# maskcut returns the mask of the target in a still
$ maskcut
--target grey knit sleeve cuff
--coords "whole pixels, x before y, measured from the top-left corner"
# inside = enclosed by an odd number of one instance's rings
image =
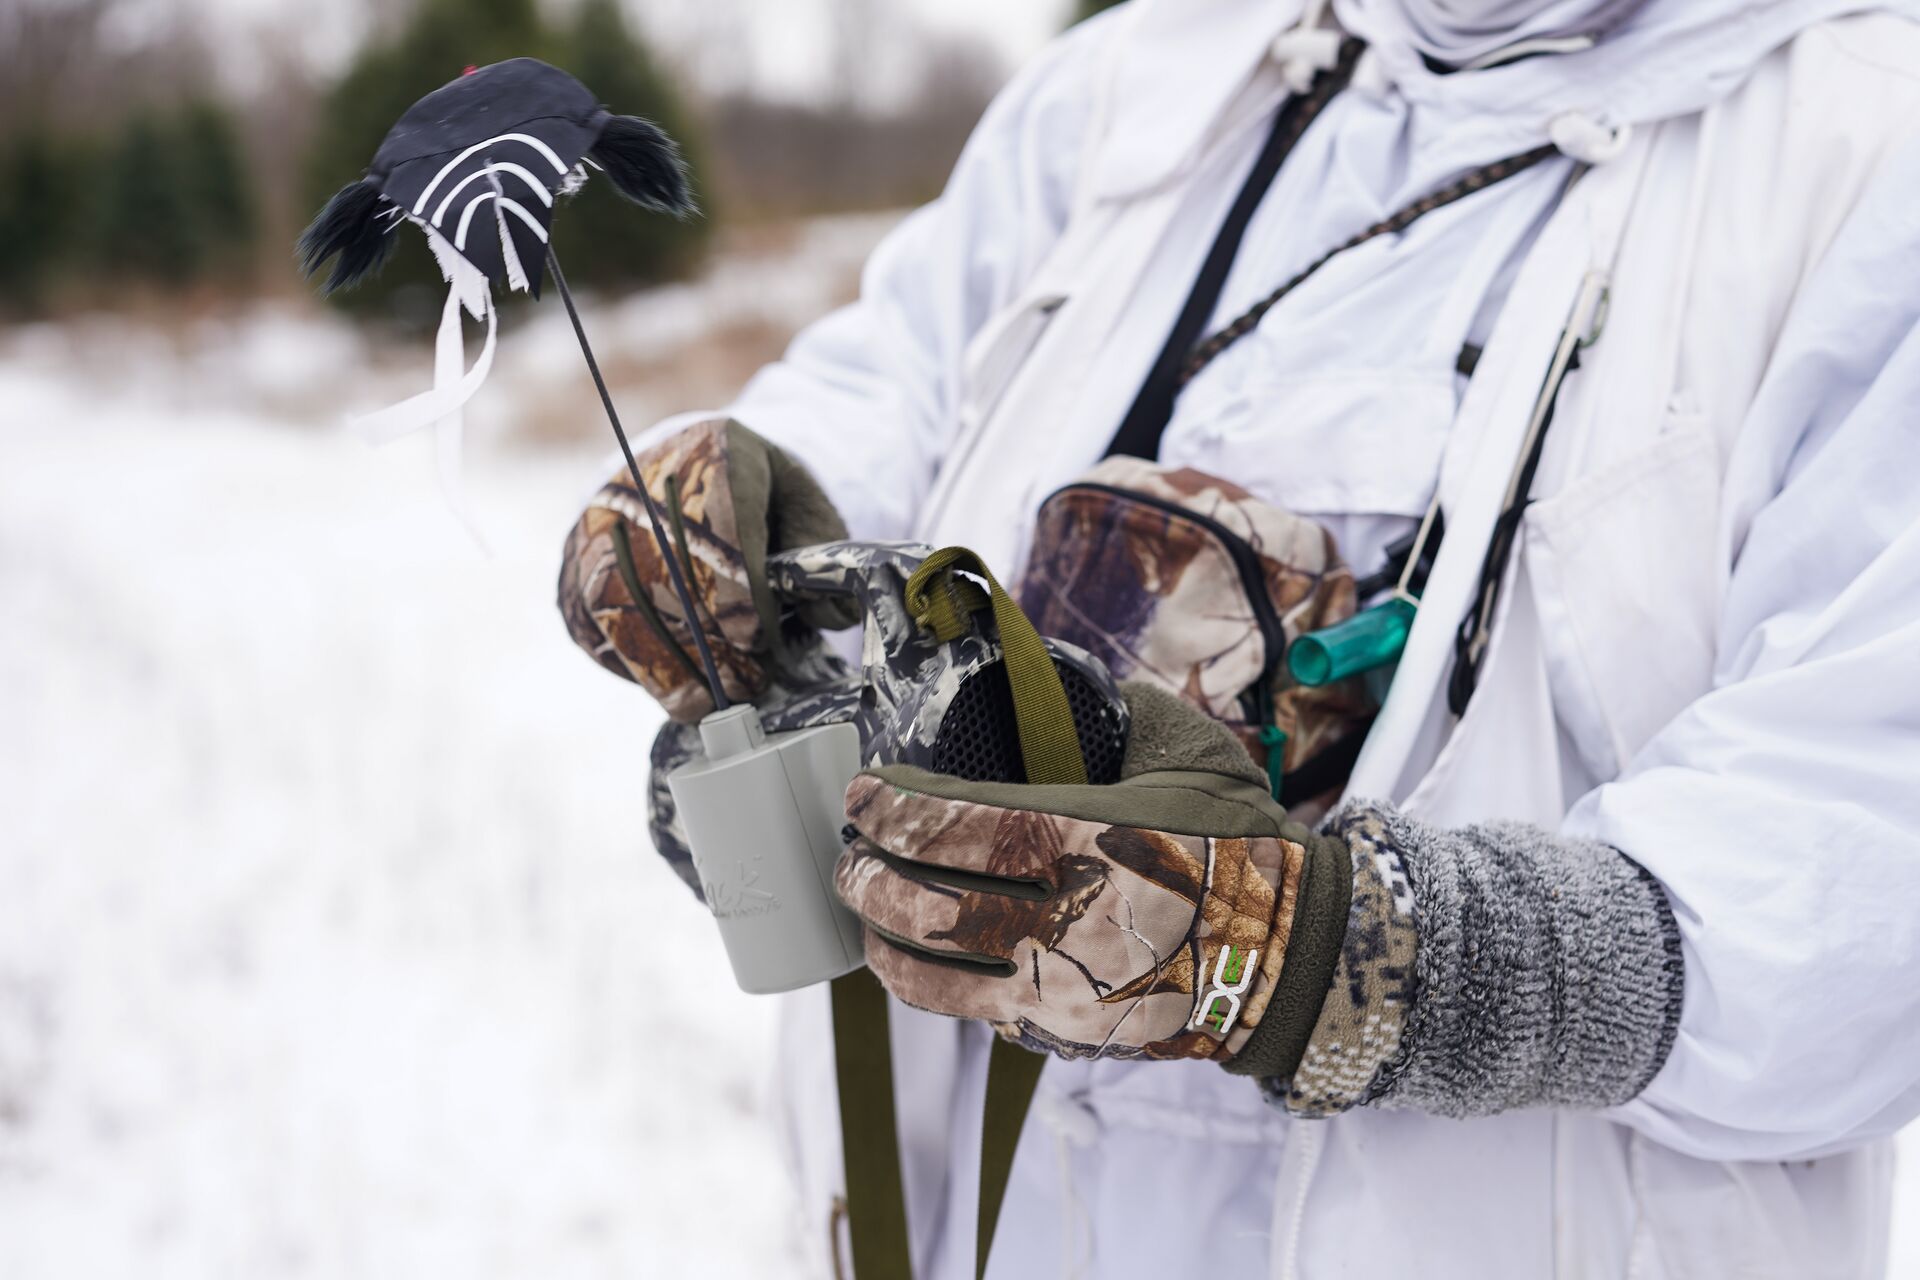
[[[1457,1118],[1536,1106],[1596,1109],[1621,1103],[1640,1093],[1665,1061],[1678,1028],[1684,980],[1680,935],[1665,893],[1647,872],[1610,846],[1557,836],[1534,826],[1506,823],[1451,829],[1432,828],[1382,804],[1350,803],[1328,819],[1325,830],[1348,841],[1356,875],[1342,955],[1304,1056],[1290,1078],[1262,1081],[1270,1101],[1296,1114],[1319,1117],[1364,1104],[1413,1108]]]

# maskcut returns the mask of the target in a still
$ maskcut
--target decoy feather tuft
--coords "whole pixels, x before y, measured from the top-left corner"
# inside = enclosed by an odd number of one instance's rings
[[[393,248],[392,220],[382,221],[383,206],[390,204],[370,177],[345,186],[331,198],[300,237],[297,248],[303,272],[311,276],[331,257],[337,256],[332,272],[321,290],[326,294],[351,286],[379,269]]]
[[[656,125],[639,117],[612,115],[589,154],[621,193],[642,206],[682,218],[697,212],[684,161],[676,143]]]

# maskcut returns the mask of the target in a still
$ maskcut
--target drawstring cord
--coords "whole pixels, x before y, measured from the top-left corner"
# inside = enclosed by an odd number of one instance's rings
[[[1273,1280],[1299,1280],[1299,1252],[1308,1196],[1324,1146],[1326,1120],[1296,1120],[1291,1127],[1282,1156],[1282,1174],[1276,1178],[1271,1231],[1270,1274]],[[1290,1180],[1283,1172],[1290,1161],[1296,1171]]]
[[[1074,1280],[1087,1274],[1086,1267],[1092,1255],[1092,1218],[1079,1197],[1074,1172],[1075,1153],[1098,1139],[1101,1127],[1097,1113],[1080,1097],[1048,1089],[1036,1096],[1032,1114],[1054,1137],[1060,1181],[1061,1209],[1061,1252],[1057,1273],[1065,1280]]]

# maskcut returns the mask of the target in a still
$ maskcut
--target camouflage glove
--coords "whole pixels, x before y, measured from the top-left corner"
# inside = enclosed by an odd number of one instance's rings
[[[1106,786],[1044,786],[970,782],[899,764],[862,773],[848,789],[849,845],[837,868],[837,890],[867,925],[867,963],[895,996],[922,1009],[991,1022],[1003,1036],[1068,1057],[1211,1058],[1253,1075],[1286,1074],[1298,1061],[1327,992],[1345,933],[1353,868],[1345,842],[1308,832],[1271,799],[1262,773],[1227,729],[1158,687],[1131,682],[1121,688],[1134,720],[1121,782]]]
[[[734,421],[718,419],[694,425],[636,457],[649,491],[669,517],[669,535],[695,598],[696,610],[728,695],[752,701],[777,678],[794,688],[818,679],[825,661],[815,628],[836,629],[858,621],[858,603],[844,598],[783,599],[767,581],[766,557],[781,550],[847,537],[844,523],[812,476],[784,452]],[[559,604],[573,639],[607,669],[641,684],[677,722],[694,722],[711,710],[713,702],[697,663],[691,632],[639,497],[623,469],[592,500],[567,539],[559,583]]]

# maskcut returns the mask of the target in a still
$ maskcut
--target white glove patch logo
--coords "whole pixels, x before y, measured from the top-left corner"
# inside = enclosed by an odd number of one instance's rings
[[[1258,956],[1257,949],[1242,954],[1230,945],[1220,951],[1212,979],[1212,986],[1203,996],[1189,1024],[1194,1029],[1210,1028],[1223,1037],[1230,1029],[1241,1011],[1241,997],[1252,983]]]

